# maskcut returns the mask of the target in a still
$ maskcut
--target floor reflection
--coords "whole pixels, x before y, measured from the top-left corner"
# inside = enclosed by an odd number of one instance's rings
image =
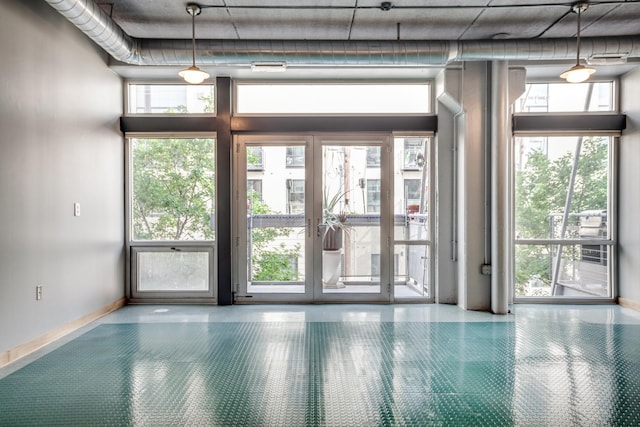
[[[66,344],[0,379],[0,425],[341,425],[639,425],[640,416],[640,314],[611,307],[562,310],[558,308],[517,307],[513,316],[488,316],[484,313],[465,321],[469,313],[452,308],[335,305],[318,307],[198,307],[133,307],[109,317]]]

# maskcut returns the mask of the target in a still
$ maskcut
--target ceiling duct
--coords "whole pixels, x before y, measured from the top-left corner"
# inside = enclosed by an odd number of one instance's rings
[[[137,63],[139,48],[139,40],[134,39],[128,35],[92,0],[46,0],[50,5],[82,31],[114,58],[127,63]]]
[[[556,39],[508,39],[441,41],[353,41],[275,40],[197,40],[197,62],[202,65],[223,66],[248,66],[256,62],[283,62],[290,66],[348,66],[355,67],[396,66],[401,67],[441,65],[456,61],[501,60],[557,60],[574,59],[576,55],[575,38]],[[192,62],[192,40],[135,39],[129,36],[101,9],[91,0],[45,0],[118,61],[138,65],[186,65]],[[595,55],[623,55],[629,58],[640,58],[640,36],[582,38],[581,51],[584,57]]]

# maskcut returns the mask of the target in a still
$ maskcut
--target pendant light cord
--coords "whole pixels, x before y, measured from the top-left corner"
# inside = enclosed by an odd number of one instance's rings
[[[577,27],[578,25],[577,32],[577,46],[576,61],[576,65],[579,65],[580,61],[580,55],[581,41],[580,37],[581,27],[581,18],[582,6],[579,6],[577,9],[578,20],[576,21],[578,22]]]
[[[195,37],[195,10],[192,10],[190,13],[192,17],[192,64],[194,68],[195,66],[195,52],[196,48]],[[578,39],[579,41],[579,36]]]

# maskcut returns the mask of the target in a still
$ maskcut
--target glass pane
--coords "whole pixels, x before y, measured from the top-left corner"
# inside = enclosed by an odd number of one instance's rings
[[[525,113],[568,112],[584,112],[613,111],[613,82],[591,82],[589,83],[539,83],[527,84],[525,92],[515,103],[515,111]]]
[[[394,139],[394,161],[395,201],[394,206],[395,240],[429,240],[428,217],[428,209],[429,195],[428,191],[429,165],[427,161],[429,157],[429,138],[419,137],[399,137]]]
[[[253,145],[246,148],[247,160],[247,252],[247,269],[248,284],[247,289],[249,293],[304,293],[305,267],[305,254],[304,250],[306,233],[305,208],[305,187],[304,146]],[[288,157],[293,151],[301,156],[299,168],[286,168]],[[252,168],[252,160],[259,151],[263,169]],[[260,183],[260,194],[256,189],[256,182]]]
[[[517,239],[547,239],[604,238],[609,235],[607,221],[609,177],[609,151],[610,139],[606,137],[543,137],[541,138],[516,138],[516,202],[515,215]],[[570,208],[565,213],[565,207]]]
[[[324,146],[322,153],[323,222],[324,226],[322,264],[323,292],[366,293],[380,293],[380,209],[381,191],[379,169],[366,169],[368,151],[366,146]],[[377,208],[372,212],[372,203],[376,203]]]
[[[516,245],[516,290],[515,295],[519,297],[578,297],[582,298],[597,297],[610,297],[608,267],[608,260],[610,256],[610,245]]]
[[[236,112],[242,114],[391,114],[396,113],[409,114],[430,113],[430,84],[242,84],[236,84]]]
[[[207,291],[209,287],[209,252],[202,252],[182,251],[178,252],[137,252],[138,286],[138,291]]]
[[[264,163],[263,152],[261,147],[247,147],[247,170],[264,170]]]
[[[380,213],[381,197],[381,183],[380,179],[366,179],[367,199],[367,213]]]
[[[516,246],[516,296],[555,297],[607,297],[611,294],[607,263],[609,256],[608,246],[591,243],[580,244],[561,244],[565,239],[604,240],[610,237],[608,211],[610,180],[609,160],[610,137],[552,137],[546,138],[516,138],[516,191],[515,222],[516,238],[522,242]],[[557,245],[526,244],[527,239],[559,240]]]
[[[214,113],[214,86],[212,85],[152,84],[129,84],[128,107],[127,114],[195,114]]]
[[[214,181],[214,150],[215,140],[210,138],[135,138],[131,140],[133,176],[132,215],[133,240],[209,240],[214,238]]]
[[[367,147],[367,167],[371,167],[373,168],[377,167],[379,168],[381,164],[381,147]]]
[[[289,167],[304,167],[305,161],[304,163],[305,157],[305,151],[304,147],[287,147],[287,151],[286,166]]]
[[[394,248],[394,274],[395,278],[394,285],[394,299],[425,299],[429,298],[429,247],[426,245],[418,245],[396,244]]]

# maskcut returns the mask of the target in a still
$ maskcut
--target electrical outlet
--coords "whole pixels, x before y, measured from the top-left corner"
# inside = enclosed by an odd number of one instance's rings
[[[74,202],[74,216],[78,217],[79,215],[80,217],[80,203],[76,202],[75,204]]]
[[[37,287],[36,285],[36,300],[41,300],[42,298],[42,285],[38,285]]]

